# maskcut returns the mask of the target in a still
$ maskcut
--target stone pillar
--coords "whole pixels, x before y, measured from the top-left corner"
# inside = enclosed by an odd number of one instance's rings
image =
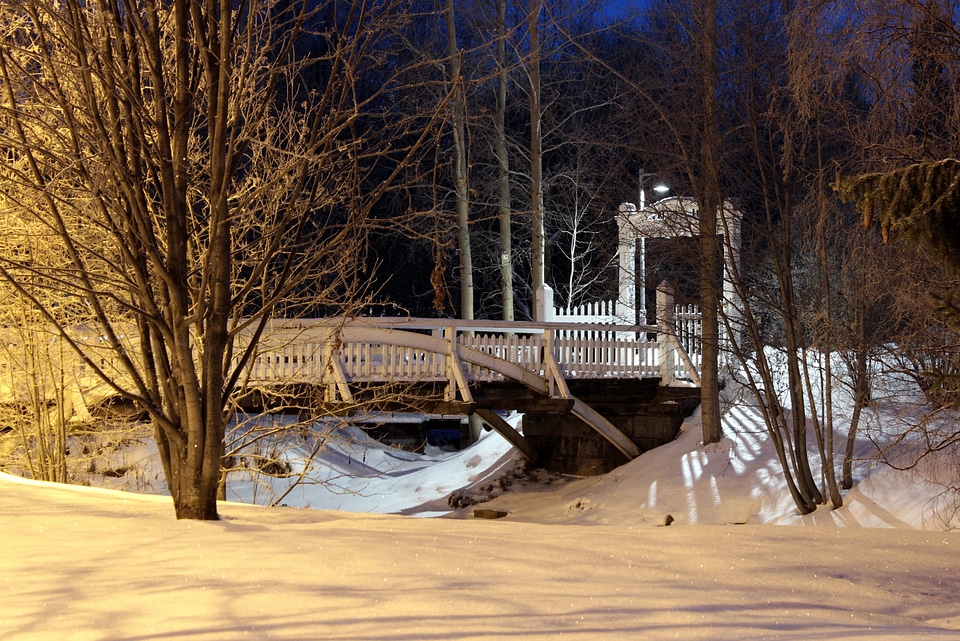
[[[636,234],[629,217],[636,214],[636,206],[632,203],[622,203],[619,208],[618,225],[618,254],[619,258],[618,283],[618,294],[616,314],[621,322],[633,325],[636,321]]]

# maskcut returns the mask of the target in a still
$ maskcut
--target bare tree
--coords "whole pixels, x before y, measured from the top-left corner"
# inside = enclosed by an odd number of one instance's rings
[[[890,316],[896,319],[886,338],[897,337],[897,359],[916,380],[935,408],[953,404],[960,372],[956,359],[957,297],[958,206],[957,167],[960,96],[955,80],[960,68],[960,58],[956,53],[960,40],[960,31],[955,23],[955,2],[910,2],[880,4],[863,8],[866,28],[837,47],[833,56],[847,65],[864,69],[863,80],[874,99],[870,105],[871,125],[852,130],[860,153],[855,169],[834,185],[842,199],[856,203],[861,212],[863,228],[881,227],[875,240],[903,239],[912,250],[903,254],[899,248],[886,252],[897,259],[874,263],[886,274],[890,270],[917,286],[910,297],[895,289],[887,292]]]
[[[527,25],[529,41],[529,54],[527,62],[527,78],[529,82],[530,134],[530,157],[532,249],[531,261],[532,273],[532,287],[534,294],[545,284],[545,249],[542,126],[540,24],[543,0],[530,0],[527,17]]]
[[[507,56],[507,0],[496,0],[496,41],[495,46],[496,68],[495,147],[497,163],[498,209],[501,282],[502,320],[514,321],[513,263],[510,170],[510,162],[508,153],[506,123],[507,99],[509,82]]]
[[[555,249],[551,257],[552,272],[557,291],[558,300],[562,301],[568,312],[574,307],[593,300],[604,300],[604,276],[610,273],[615,257],[609,249],[617,244],[611,240],[609,218],[604,216],[597,195],[599,187],[593,184],[588,165],[591,161],[587,153],[578,153],[575,149],[572,165],[550,174],[547,183],[552,205],[547,220],[550,243]]]
[[[469,210],[470,205],[468,171],[467,108],[466,94],[461,69],[461,52],[458,46],[455,7],[453,0],[446,0],[446,19],[448,44],[448,69],[451,99],[450,103],[454,151],[453,165],[460,272],[460,317],[464,319],[474,319],[473,256],[470,243]]]
[[[778,33],[786,14],[784,6],[774,3],[719,4],[699,2],[659,3],[644,43],[658,53],[654,58],[655,73],[640,76],[630,86],[655,113],[662,147],[674,152],[661,160],[683,177],[697,198],[700,216],[700,295],[703,305],[717,312],[732,350],[759,399],[760,408],[783,467],[791,494],[801,512],[811,512],[822,499],[811,469],[807,440],[808,420],[802,360],[805,343],[796,288],[797,209],[808,191],[806,166],[816,142],[783,89],[790,75],[784,65],[774,62],[783,59],[788,48]],[[705,322],[703,382],[704,442],[719,437],[719,409],[709,409],[718,388],[710,378],[719,374],[715,355],[706,353],[720,333]],[[730,260],[737,253],[729,218],[711,216],[721,211],[721,190],[729,188],[744,210],[743,234],[749,251],[741,254],[741,261]],[[723,229],[723,254],[733,274],[733,297],[720,299],[718,287],[720,243],[716,230]],[[783,371],[789,380],[782,400],[775,385]],[[769,333],[770,320],[777,326],[776,334]],[[772,343],[779,348],[776,354],[768,350]],[[750,180],[732,180],[732,176],[746,176]],[[720,145],[721,126],[726,134]]]
[[[134,402],[150,416],[177,518],[215,519],[227,420],[235,388],[269,318],[276,313],[337,312],[356,295],[368,209],[409,162],[410,150],[432,132],[429,113],[423,127],[399,146],[387,130],[401,131],[406,124],[385,118],[388,94],[403,89],[383,70],[394,25],[406,18],[388,2],[371,9],[361,3],[255,2],[239,7],[230,0],[134,4],[73,0],[25,0],[1,5],[5,44],[0,50],[0,191],[16,206],[4,213],[51,231],[63,244],[65,261],[54,263],[0,257],[0,276],[60,331],[59,335],[114,392]],[[87,313],[90,342],[78,333],[47,292],[56,292]],[[375,71],[381,74],[375,84],[363,80]],[[234,342],[240,331],[250,338]]]

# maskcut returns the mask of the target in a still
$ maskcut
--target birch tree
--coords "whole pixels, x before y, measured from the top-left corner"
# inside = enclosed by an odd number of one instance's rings
[[[461,68],[461,52],[458,46],[457,35],[455,5],[453,0],[446,0],[446,15],[449,81],[451,98],[450,102],[451,122],[454,149],[453,158],[453,167],[460,273],[460,317],[468,320],[474,318],[473,258],[470,244],[469,211],[470,206],[468,172],[467,115],[467,104]]]
[[[546,268],[545,263],[544,197],[543,172],[541,82],[540,18],[542,10],[542,0],[530,0],[527,17],[529,52],[527,64],[527,78],[529,82],[530,135],[530,176],[532,244],[531,255],[532,286],[535,297],[540,287],[545,285]],[[535,303],[532,309],[538,308]]]
[[[495,0],[496,6],[495,47],[496,71],[495,142],[494,146],[497,163],[497,181],[502,315],[503,320],[510,321],[514,320],[513,253],[512,242],[512,222],[510,160],[508,155],[506,121],[508,87],[509,83],[507,55],[507,0]]]

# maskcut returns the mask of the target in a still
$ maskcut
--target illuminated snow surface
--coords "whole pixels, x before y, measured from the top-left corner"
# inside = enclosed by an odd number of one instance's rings
[[[514,459],[503,439],[491,432],[466,451],[427,457],[399,452],[362,439],[329,451],[326,474],[337,482],[293,491],[283,501],[316,509],[221,503],[219,522],[177,522],[168,498],[108,490],[52,485],[0,475],[0,640],[274,639],[372,641],[551,639],[867,639],[960,638],[960,535],[945,528],[933,509],[935,458],[917,472],[898,472],[866,459],[857,465],[857,484],[837,511],[825,507],[806,517],[797,516],[770,443],[754,408],[742,403],[724,414],[725,439],[720,445],[701,446],[699,414],[688,419],[679,438],[602,477],[574,480],[545,477],[534,482],[509,475]],[[471,497],[501,494],[481,507],[509,512],[499,520],[473,518],[474,506],[451,512],[446,499],[454,490]],[[234,483],[231,495],[251,499],[254,491]],[[412,518],[398,514],[440,515],[444,518]],[[867,457],[872,446],[866,441],[859,454]]]

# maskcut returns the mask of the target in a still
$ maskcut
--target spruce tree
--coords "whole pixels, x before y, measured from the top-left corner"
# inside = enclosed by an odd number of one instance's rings
[[[884,242],[889,242],[892,235],[902,238],[906,243],[926,248],[935,259],[940,261],[953,276],[960,275],[960,177],[960,160],[948,158],[942,160],[916,163],[900,169],[839,179],[834,185],[842,200],[855,203],[863,215],[863,224],[868,229],[878,220]],[[960,307],[952,290],[940,293],[931,293],[934,310],[952,331],[960,333]],[[924,372],[934,388],[956,390],[960,385],[960,375],[956,371],[935,371]],[[953,394],[955,408],[960,406],[960,395]]]

